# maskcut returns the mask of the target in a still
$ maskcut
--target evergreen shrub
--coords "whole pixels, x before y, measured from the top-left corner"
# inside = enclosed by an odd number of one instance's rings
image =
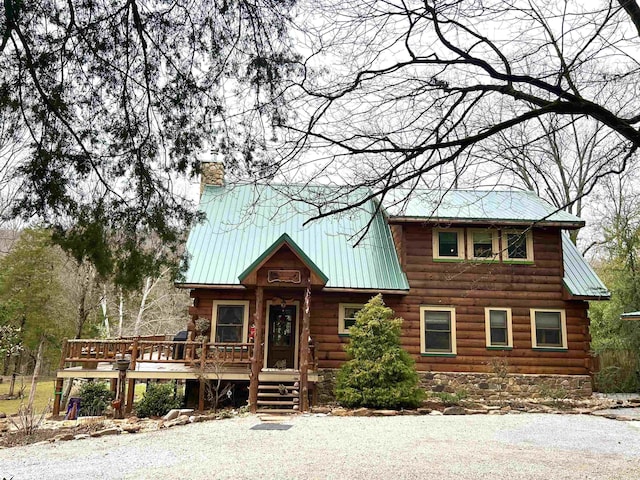
[[[390,408],[390,409],[413,408],[420,405],[425,396],[424,390],[419,387],[419,378],[415,368],[415,362],[406,351],[401,348],[400,339],[402,318],[393,318],[393,311],[384,304],[381,294],[371,299],[357,315],[355,324],[350,329],[350,342],[345,349],[350,358],[339,370],[336,381],[336,398],[340,404],[349,407]]]
[[[168,383],[149,383],[144,394],[142,399],[135,405],[136,415],[141,418],[155,416],[163,416],[171,410],[176,408],[180,408],[182,404],[182,397],[175,394],[175,381]]]
[[[102,414],[110,404],[114,397],[114,393],[110,391],[109,387],[103,382],[87,382],[81,386],[79,393],[80,401],[80,408],[79,415],[84,416],[93,416],[102,415]]]

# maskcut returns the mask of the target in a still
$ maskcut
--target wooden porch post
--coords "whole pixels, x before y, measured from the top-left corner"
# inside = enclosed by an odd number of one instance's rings
[[[62,378],[57,378],[55,385],[54,399],[53,410],[53,416],[57,416],[60,414],[61,402],[63,391],[62,392],[63,387],[63,383],[64,379]],[[69,380],[72,381],[72,379]]]
[[[263,315],[263,287],[258,286],[256,289],[256,307],[254,316],[255,330],[253,354],[251,361],[251,369],[250,380],[249,399],[250,409],[251,413],[256,413],[258,395],[259,375],[262,368],[263,352],[262,353],[264,320]]]
[[[126,413],[130,413],[133,409],[133,405],[135,389],[135,379],[129,378],[128,382],[127,391],[127,396],[125,410]],[[134,372],[136,368],[136,361],[138,354],[138,345],[139,337],[136,337],[133,342],[129,369]]]
[[[53,414],[55,416],[59,415],[60,411],[63,392],[62,390],[63,388],[64,378],[57,378],[55,385],[54,397]],[[64,337],[62,347],[61,357],[59,365],[59,370],[64,370],[66,359],[69,355],[69,349],[68,340]],[[68,381],[72,382],[73,378]]]
[[[305,292],[303,316],[303,319],[300,344],[300,404],[301,412],[307,412],[309,409],[308,394],[308,376],[309,346],[310,300],[311,291],[310,278],[307,281],[307,287]]]

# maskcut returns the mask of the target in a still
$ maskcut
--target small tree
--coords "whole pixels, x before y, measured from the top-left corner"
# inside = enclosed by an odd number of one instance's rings
[[[414,361],[400,345],[400,336],[402,319],[393,318],[393,311],[385,306],[380,294],[371,299],[356,316],[356,324],[350,328],[351,342],[344,348],[351,359],[342,366],[337,376],[336,396],[339,403],[348,407],[397,408],[419,406],[426,393],[418,385],[419,380]]]

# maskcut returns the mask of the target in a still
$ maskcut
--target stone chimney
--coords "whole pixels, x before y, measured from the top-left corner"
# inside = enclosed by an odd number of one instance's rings
[[[224,164],[222,161],[222,156],[214,152],[212,152],[206,155],[202,155],[199,159],[201,166],[200,194],[201,196],[206,185],[224,186]]]

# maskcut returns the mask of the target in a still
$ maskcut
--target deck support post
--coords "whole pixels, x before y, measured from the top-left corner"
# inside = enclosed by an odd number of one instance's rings
[[[309,354],[310,350],[309,346],[310,326],[310,304],[311,286],[310,277],[307,281],[307,285],[304,300],[302,328],[300,342],[300,412],[307,412],[309,409],[308,380],[308,374]]]
[[[131,413],[133,409],[133,405],[135,390],[135,379],[128,379],[127,392],[127,396],[125,408],[125,413]],[[136,370],[136,362],[138,355],[138,347],[139,337],[135,337],[132,346],[130,363],[129,368],[132,372]]]
[[[128,380],[127,391],[127,396],[125,410],[126,413],[130,413],[133,409],[133,405],[135,389],[135,379],[130,379]]]
[[[62,395],[63,393],[62,388],[63,390],[64,378],[57,378],[55,384],[54,398],[53,411],[53,416],[57,416],[60,414]]]
[[[263,354],[262,350],[263,346],[263,331],[264,327],[263,308],[263,287],[258,286],[256,289],[256,307],[254,315],[255,332],[253,354],[251,361],[250,385],[249,390],[249,403],[251,413],[256,413],[257,409],[258,390],[259,382],[259,375],[262,368]]]
[[[64,378],[57,378],[55,385],[54,397],[53,414],[55,416],[59,415],[60,411],[63,392]],[[69,356],[69,344],[67,338],[64,337],[61,352],[62,350],[59,366],[60,371],[64,370],[65,366],[66,360]],[[15,373],[12,379],[12,383],[15,379]],[[11,388],[11,395],[13,392],[13,388]],[[68,381],[73,382],[73,378]]]
[[[198,411],[203,412],[205,407],[205,396],[206,382],[207,380],[203,377],[205,376],[200,376],[199,383],[198,407]]]

